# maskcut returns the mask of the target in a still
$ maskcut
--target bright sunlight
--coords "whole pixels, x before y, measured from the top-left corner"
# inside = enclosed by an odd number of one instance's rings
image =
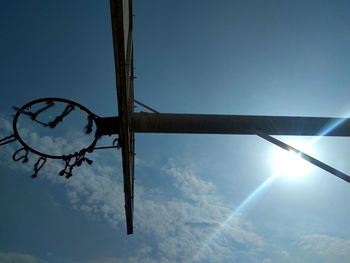
[[[278,147],[275,147],[273,155],[273,160],[275,171],[278,175],[286,177],[295,179],[304,177],[310,173],[314,167],[311,163],[308,162],[303,159],[296,153],[292,151],[287,151]],[[313,150],[311,144],[303,144],[299,142],[288,142],[288,144],[312,156],[313,154]]]

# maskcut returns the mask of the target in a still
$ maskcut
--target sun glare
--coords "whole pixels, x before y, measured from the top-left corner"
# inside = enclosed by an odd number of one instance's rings
[[[304,177],[310,173],[314,167],[312,164],[306,161],[300,157],[300,155],[292,151],[287,151],[280,148],[275,148],[274,155],[273,159],[275,171],[278,175],[290,178],[300,178]],[[292,144],[292,146],[308,154],[313,155],[313,150],[311,145],[307,145],[297,144]]]

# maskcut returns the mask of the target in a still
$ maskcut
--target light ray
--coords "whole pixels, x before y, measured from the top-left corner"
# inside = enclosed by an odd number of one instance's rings
[[[256,197],[263,192],[263,190],[271,184],[271,183],[280,175],[276,173],[269,177],[259,186],[246,198],[243,201],[233,212],[224,222],[224,223],[229,222],[232,217],[241,213],[242,211],[247,205],[249,203]]]
[[[217,228],[202,244],[200,248],[193,258],[193,262],[194,262],[201,259],[201,256],[205,251],[210,250],[210,244],[216,239],[217,239],[225,227],[230,223],[233,218],[239,215],[242,211],[249,203],[266,189],[266,188],[280,175],[276,173],[269,177],[260,185],[247,197],[243,200],[239,206],[228,216],[226,220],[221,223]]]
[[[232,220],[235,217],[242,213],[242,211],[247,205],[267,188],[271,183],[280,175],[276,172],[268,178],[243,200],[237,208],[226,218],[208,238],[204,240],[200,248],[193,258],[192,261],[194,262],[201,259],[202,254],[207,250],[210,250],[210,244],[216,239],[217,239],[223,230]],[[348,118],[350,117],[350,112],[342,119],[330,124],[322,131],[321,131],[317,137],[309,142],[307,146],[312,146],[318,142],[321,138],[329,133],[344,122]]]

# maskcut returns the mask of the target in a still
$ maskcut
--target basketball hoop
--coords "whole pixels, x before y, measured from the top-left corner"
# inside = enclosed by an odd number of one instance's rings
[[[61,98],[42,98],[28,102],[19,108],[13,107],[16,111],[12,122],[13,134],[0,139],[0,146],[2,146],[16,141],[22,146],[13,153],[12,159],[17,162],[27,163],[29,158],[28,155],[32,154],[38,157],[34,165],[33,170],[32,178],[37,177],[38,173],[46,163],[47,159],[62,160],[64,161],[64,167],[58,174],[67,178],[70,178],[73,174],[73,169],[80,166],[84,163],[91,165],[93,161],[85,156],[97,149],[119,148],[119,143],[118,138],[113,141],[113,145],[111,146],[95,147],[102,135],[101,131],[103,124],[102,118],[101,118],[79,103],[69,100]],[[19,125],[19,121],[24,115],[31,121],[37,124],[44,129],[54,129],[70,115],[75,110],[79,110],[85,114],[87,120],[86,124],[83,128],[85,134],[91,134],[95,127],[95,133],[89,145],[69,153],[61,154],[56,154],[45,152],[37,147],[33,147],[21,133]],[[54,108],[57,104],[64,105],[64,108],[58,114],[47,121],[40,117]]]

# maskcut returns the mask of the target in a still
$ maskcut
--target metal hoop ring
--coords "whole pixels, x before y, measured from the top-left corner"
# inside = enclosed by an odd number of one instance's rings
[[[19,109],[16,113],[13,120],[13,131],[15,137],[22,146],[26,149],[35,154],[45,158],[56,159],[66,159],[70,157],[78,156],[81,152],[93,150],[93,149],[96,144],[98,137],[96,136],[91,144],[87,148],[83,148],[76,152],[72,154],[66,155],[54,155],[43,153],[31,147],[23,140],[19,134],[17,126],[17,122],[19,117],[24,110],[34,105],[43,102],[50,102],[48,101],[54,102],[56,101],[66,103],[74,106],[85,112],[91,117],[92,115],[95,126],[97,127],[96,119],[99,117],[84,106],[76,102],[66,99],[60,98],[56,98],[42,98],[31,101],[27,103],[21,107]]]

